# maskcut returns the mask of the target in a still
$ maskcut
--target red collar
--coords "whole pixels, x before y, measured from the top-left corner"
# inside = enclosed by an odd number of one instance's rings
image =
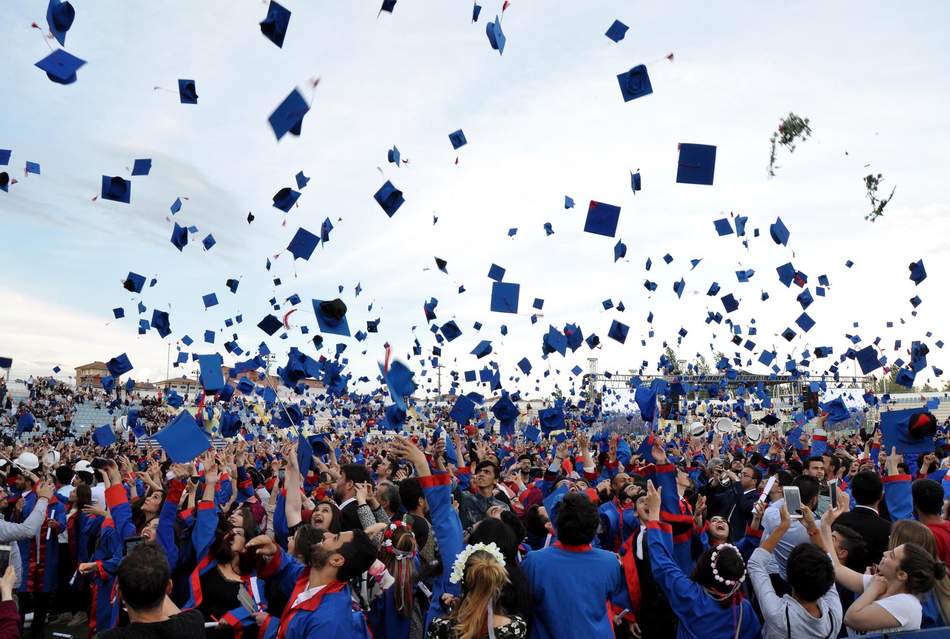
[[[577,553],[590,551],[592,548],[591,544],[579,545],[566,545],[559,541],[558,541],[553,544],[555,548],[556,547],[569,552],[577,552]]]

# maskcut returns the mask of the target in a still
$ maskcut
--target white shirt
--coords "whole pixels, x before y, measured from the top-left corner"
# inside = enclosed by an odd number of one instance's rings
[[[295,599],[291,607],[291,608],[295,608],[316,595],[327,586],[325,585],[320,585],[318,586],[310,587],[301,592]]]
[[[895,627],[873,631],[876,634],[920,629],[922,618],[922,604],[915,596],[908,593],[901,593],[876,600],[875,603],[892,615],[900,625]],[[848,637],[859,637],[864,635],[848,627]],[[863,584],[865,589],[872,579],[872,575],[863,575]]]

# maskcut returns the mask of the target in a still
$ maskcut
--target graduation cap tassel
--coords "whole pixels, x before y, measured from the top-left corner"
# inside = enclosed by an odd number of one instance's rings
[[[37,29],[42,35],[44,42],[51,52],[53,48],[49,41],[55,37],[50,33],[43,34],[43,29],[35,22],[31,22],[31,28]]]

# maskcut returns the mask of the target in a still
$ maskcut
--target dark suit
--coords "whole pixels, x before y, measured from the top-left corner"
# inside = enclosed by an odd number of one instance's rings
[[[838,517],[835,523],[851,528],[864,538],[868,546],[868,564],[877,564],[881,559],[888,546],[891,526],[891,522],[883,518],[868,507],[856,506],[854,510],[843,514]]]
[[[358,504],[356,500],[352,500],[341,509],[341,532],[356,530],[362,530],[363,528],[358,515]]]
[[[760,494],[756,489],[744,492],[739,482],[732,482],[725,488],[720,487],[710,494],[707,504],[707,518],[717,515],[727,518],[730,528],[730,541],[734,543],[744,537],[746,528],[750,524],[753,517],[752,510]]]

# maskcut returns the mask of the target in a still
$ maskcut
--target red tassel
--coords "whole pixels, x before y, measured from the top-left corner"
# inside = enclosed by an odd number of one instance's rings
[[[674,60],[674,54],[675,53],[671,52],[665,58],[671,62],[675,61]]]
[[[508,8],[510,4],[508,0],[505,0],[503,4],[502,10],[502,14]]]

